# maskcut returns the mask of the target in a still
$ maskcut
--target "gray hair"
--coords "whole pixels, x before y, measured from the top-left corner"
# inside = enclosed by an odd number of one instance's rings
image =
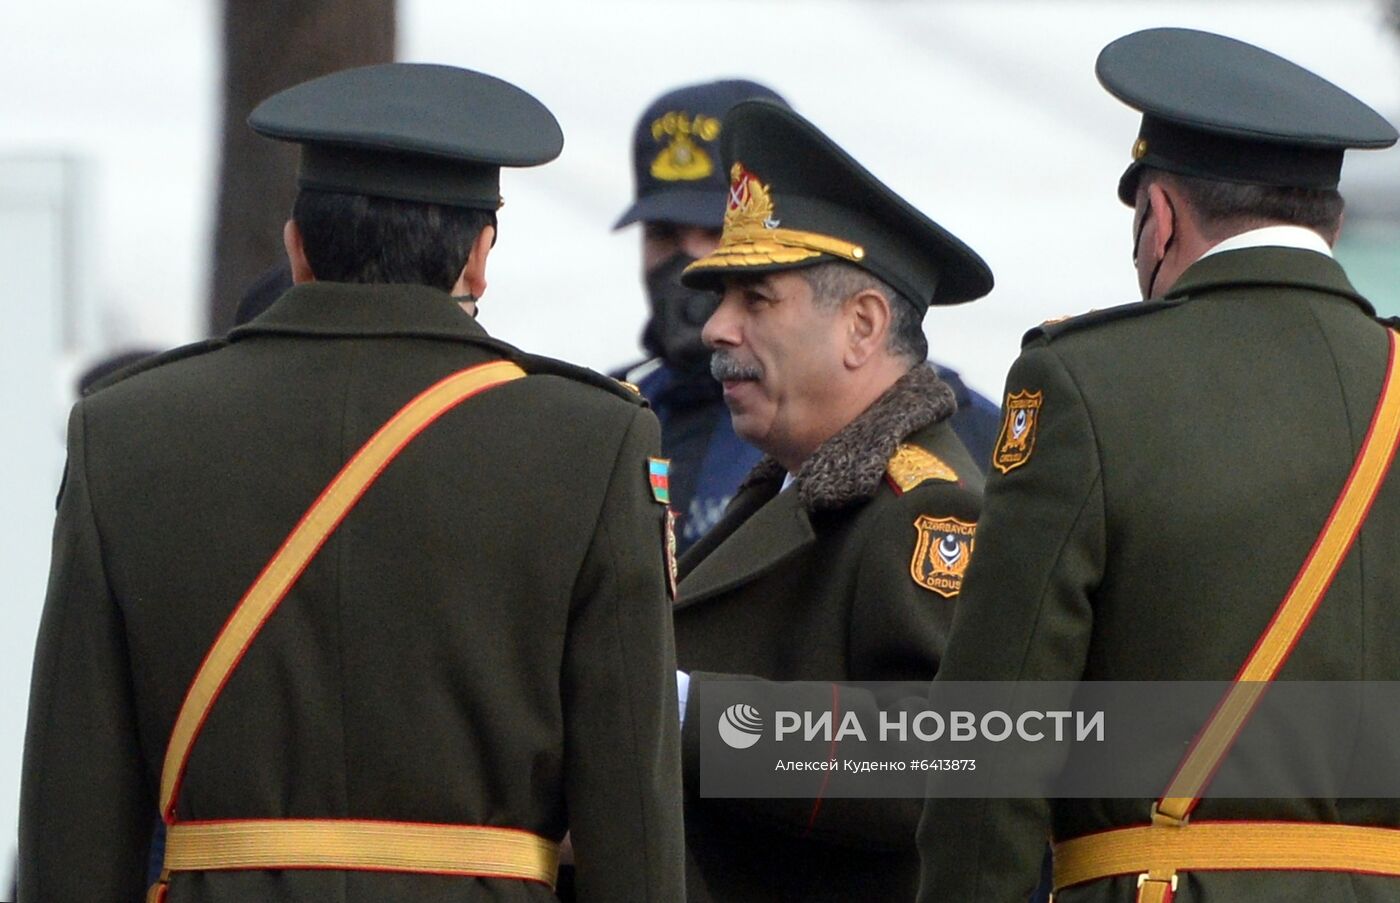
[[[922,328],[922,319],[914,305],[891,286],[863,268],[841,261],[830,261],[797,270],[812,290],[814,302],[817,306],[829,310],[848,298],[862,291],[873,290],[884,296],[889,304],[891,320],[886,342],[886,351],[913,364],[922,363],[927,357],[928,349],[927,339]]]

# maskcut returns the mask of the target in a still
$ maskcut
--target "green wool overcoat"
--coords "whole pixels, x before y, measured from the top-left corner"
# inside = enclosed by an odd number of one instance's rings
[[[1124,305],[1032,331],[1007,380],[1007,423],[1013,425],[1016,407],[1035,407],[1038,423],[1015,445],[1003,435],[995,453],[977,545],[939,680],[1232,680],[1265,629],[1329,515],[1369,427],[1388,360],[1388,333],[1333,259],[1315,251],[1272,247],[1229,250],[1197,260],[1160,301]],[[1021,903],[1034,885],[1047,832],[1062,841],[1110,828],[1148,824],[1152,799],[1072,799],[1044,802],[930,799],[919,836],[925,866],[922,903]],[[1392,475],[1305,634],[1279,676],[1281,680],[1397,680],[1400,671],[1400,482]],[[1321,903],[1376,903],[1400,899],[1400,880],[1364,875],[1294,871],[1181,873],[1175,903]],[[1205,798],[1192,819],[1286,820],[1400,826],[1400,801],[1376,799],[1246,800]],[[1127,903],[1135,898],[1136,875],[1066,887],[1056,903]]]
[[[513,359],[532,375],[469,400],[431,425],[388,467],[317,555],[234,672],[193,749],[178,806],[179,819],[338,817],[511,827],[557,839],[572,830],[581,901],[677,901],[683,892],[679,749],[671,616],[665,585],[662,506],[648,487],[647,457],[659,453],[657,420],[630,393],[587,371],[527,355],[491,338],[447,294],[423,287],[314,284],[294,287],[259,318],[222,339],[174,353],[86,397],[71,413],[66,481],[58,511],[51,577],[37,650],[24,763],[20,835],[20,898],[31,903],[132,903],[142,898],[159,775],[173,720],[196,668],[237,601],[303,513],[351,454],[407,401],[451,372],[490,360]],[[521,881],[338,871],[176,873],[168,903],[542,901],[555,899],[544,884]]]
[[[976,526],[982,477],[946,419],[955,407],[949,388],[928,368],[919,365],[804,463],[791,487],[781,492],[784,470],[766,457],[741,487],[723,519],[683,557],[675,620],[678,661],[693,679],[684,733],[688,894],[691,902],[911,900],[916,890],[918,866],[914,840],[921,800],[820,799],[815,776],[812,799],[710,799],[699,796],[699,682],[736,679],[821,682],[810,701],[819,710],[832,702],[831,681],[910,681],[921,694],[939,662],[952,619],[957,580],[931,590],[914,578],[930,581],[928,537],[937,545],[937,527],[919,528],[920,518]],[[944,465],[907,472],[890,461],[902,444],[928,453]],[[766,689],[787,708],[802,709],[811,688],[795,689],[773,683]]]

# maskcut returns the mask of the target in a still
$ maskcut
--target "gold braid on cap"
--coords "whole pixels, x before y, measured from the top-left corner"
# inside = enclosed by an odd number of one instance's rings
[[[736,162],[731,169],[731,184],[720,243],[714,252],[687,267],[687,271],[706,269],[796,263],[825,254],[854,262],[864,259],[865,251],[860,245],[822,234],[780,227],[776,218],[770,190],[740,163]]]

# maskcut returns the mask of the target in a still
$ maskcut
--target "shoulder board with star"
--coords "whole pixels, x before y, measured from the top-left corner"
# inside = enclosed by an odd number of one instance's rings
[[[1023,347],[1039,339],[1051,341],[1060,336],[1120,320],[1142,316],[1178,306],[1185,298],[1174,298],[1160,300],[1132,302],[1108,308],[1092,310],[1081,315],[1051,319],[1030,330],[1024,336],[1022,342]]]
[[[919,446],[904,442],[897,449],[887,464],[886,473],[889,482],[897,495],[901,495],[926,482],[934,481],[955,483],[959,481],[957,473],[939,457]]]
[[[224,338],[220,337],[195,342],[149,356],[111,373],[94,382],[83,391],[84,397],[109,386],[122,382],[138,374],[143,373],[173,362],[193,357],[216,350],[227,344]]]

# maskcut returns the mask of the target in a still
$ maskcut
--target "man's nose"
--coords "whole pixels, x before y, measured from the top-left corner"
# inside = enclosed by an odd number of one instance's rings
[[[739,333],[737,312],[738,302],[736,292],[726,291],[721,298],[717,306],[702,328],[701,337],[705,345],[712,349],[737,346]]]

